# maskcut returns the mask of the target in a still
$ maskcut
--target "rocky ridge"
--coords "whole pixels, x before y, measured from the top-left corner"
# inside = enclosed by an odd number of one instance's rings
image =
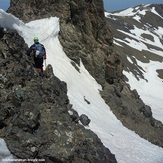
[[[109,149],[105,148],[98,137],[94,133],[89,130],[87,130],[75,120],[80,118],[77,113],[72,109],[67,96],[67,88],[66,84],[55,77],[52,71],[52,68],[49,64],[46,69],[46,77],[42,78],[34,68],[32,62],[32,58],[26,55],[27,46],[22,38],[13,30],[4,31],[4,29],[0,27],[0,45],[1,49],[0,56],[0,79],[1,83],[0,88],[0,109],[1,113],[0,118],[0,136],[4,138],[10,151],[16,158],[27,159],[31,158],[45,159],[45,162],[49,163],[53,162],[57,163],[66,162],[76,163],[77,162],[91,162],[116,163],[115,156],[110,153]]]
[[[38,0],[33,1],[29,0],[27,1],[11,0],[11,5],[8,11],[9,12],[26,22],[37,19],[52,16],[56,16],[60,18],[60,36],[59,34],[60,41],[66,53],[74,62],[74,64],[79,64],[79,60],[81,59],[85,66],[96,80],[102,85],[103,89],[101,93],[102,96],[109,105],[113,111],[117,118],[121,120],[123,124],[140,135],[142,137],[159,146],[163,146],[163,136],[161,132],[163,128],[162,124],[155,120],[152,116],[150,108],[143,103],[136,91],[137,90],[131,91],[130,86],[125,83],[124,76],[122,75],[123,67],[120,58],[113,48],[113,36],[105,20],[102,0],[83,0],[79,1],[75,0],[67,0],[59,1],[43,0],[41,4]]]
[[[49,17],[51,16],[55,16],[60,18],[60,33],[59,38],[64,50],[70,59],[71,58],[76,64],[80,64],[80,58],[93,77],[95,77],[98,82],[103,85],[105,83],[105,79],[107,79],[109,83],[112,83],[121,76],[122,66],[119,60],[118,55],[114,53],[112,46],[113,42],[112,34],[104,20],[105,19],[104,15],[103,2],[102,0],[98,1],[99,0],[80,0],[82,1],[74,0],[53,1],[49,0],[47,1],[43,0],[41,4],[38,0],[35,1],[21,2],[17,0],[11,0],[11,5],[8,11],[25,22],[28,22],[32,20]],[[111,63],[106,65],[104,64],[104,59]]]
[[[150,107],[146,106],[143,102],[139,97],[136,90],[132,91],[130,90],[130,86],[126,84],[125,79],[122,73],[123,69],[121,58],[115,51],[113,48],[113,36],[109,28],[109,24],[105,20],[104,13],[103,4],[102,0],[85,0],[79,1],[75,0],[71,1],[70,0],[56,1],[43,1],[40,3],[36,0],[35,2],[31,1],[25,2],[21,2],[17,0],[11,0],[11,6],[8,11],[21,19],[26,22],[40,18],[52,16],[56,16],[60,18],[60,33],[59,37],[62,45],[66,54],[73,60],[75,64],[79,64],[79,60],[81,59],[85,66],[91,74],[98,82],[98,83],[102,85],[103,89],[101,93],[102,96],[111,108],[117,118],[121,120],[124,125],[137,133],[142,137],[148,140],[153,143],[158,145],[163,146],[163,138],[161,130],[162,130],[163,126],[160,122],[155,120],[152,116]]]

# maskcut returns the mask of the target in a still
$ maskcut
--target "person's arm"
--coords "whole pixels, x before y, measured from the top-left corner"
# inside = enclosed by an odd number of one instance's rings
[[[27,51],[27,54],[29,57],[32,52],[33,50],[33,46],[34,46],[33,44]]]

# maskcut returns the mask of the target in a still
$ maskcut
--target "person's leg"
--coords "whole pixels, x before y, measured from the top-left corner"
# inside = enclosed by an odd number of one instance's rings
[[[43,76],[43,58],[38,58],[38,62],[37,63],[38,65],[37,66],[40,76]]]

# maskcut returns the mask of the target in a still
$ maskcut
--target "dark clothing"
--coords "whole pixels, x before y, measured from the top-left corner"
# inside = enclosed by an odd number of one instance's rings
[[[30,55],[33,51],[34,56],[36,52],[36,48],[35,44],[40,44],[42,47],[44,52],[44,56],[42,57],[46,58],[46,51],[44,46],[38,42],[37,42],[33,44],[28,50],[27,54]],[[36,57],[36,56],[35,55],[35,57]]]
[[[34,57],[35,67],[38,68],[42,68],[43,66],[43,56],[42,58]]]
[[[31,55],[31,52],[33,54],[34,62],[35,62],[35,66],[38,70],[39,72],[43,72],[43,60],[46,59],[46,51],[44,46],[38,42],[37,42],[34,44],[28,49],[27,54],[27,55]],[[41,57],[36,56],[36,48],[35,44],[40,44],[42,46],[44,53],[43,57],[39,58]]]

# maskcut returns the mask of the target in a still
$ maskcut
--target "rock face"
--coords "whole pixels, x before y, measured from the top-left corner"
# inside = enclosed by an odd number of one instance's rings
[[[45,162],[52,163],[50,162],[57,163],[67,162],[74,163],[81,162],[116,163],[115,156],[110,153],[109,149],[105,148],[98,137],[91,131],[86,129],[82,126],[75,122],[68,112],[69,111],[79,119],[79,117],[76,112],[72,109],[67,96],[67,89],[66,84],[53,75],[52,68],[49,64],[46,70],[46,77],[43,78],[39,76],[37,71],[33,67],[32,58],[26,55],[27,47],[22,38],[15,31],[11,30],[5,31],[0,27],[0,45],[1,49],[0,54],[0,113],[1,111],[0,120],[0,137],[4,138],[12,154],[17,158],[27,159],[32,158],[45,159]]]
[[[112,46],[113,41],[112,34],[106,24],[104,16],[103,4],[103,0],[64,0],[60,1],[44,0],[40,3],[39,0],[34,1],[34,2],[30,0],[28,1],[11,0],[11,6],[8,11],[9,12],[26,22],[33,20],[47,17],[52,16],[56,16],[60,18],[60,40],[67,55],[74,61],[79,65],[80,59],[81,59],[86,67],[89,71],[93,77],[95,77],[98,82],[103,85],[106,79],[111,83],[118,79],[121,74],[122,68],[117,54],[114,54]],[[107,60],[107,64],[103,63]]]
[[[108,26],[105,21],[104,14],[103,4],[102,0],[58,0],[54,1],[50,0],[41,0],[41,4],[39,0],[31,1],[33,0],[18,1],[20,0],[11,0],[11,6],[8,11],[9,12],[26,22],[37,19],[52,16],[56,16],[60,18],[60,33],[59,38],[65,52],[76,64],[80,64],[79,61],[81,59],[87,69],[103,88],[103,91],[101,92],[102,96],[109,105],[118,119],[120,119],[124,125],[137,133],[142,137],[149,140],[151,142],[160,146],[163,146],[163,126],[160,122],[156,121],[152,116],[150,112],[150,108],[145,105],[139,97],[136,91],[131,91],[129,86],[124,81],[124,76],[122,75],[123,67],[119,57],[113,49],[113,37],[110,31]]]

